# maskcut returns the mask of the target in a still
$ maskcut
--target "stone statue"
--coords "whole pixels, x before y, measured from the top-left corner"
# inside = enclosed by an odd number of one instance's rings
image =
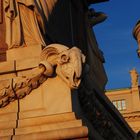
[[[6,41],[8,45],[9,49],[14,48],[26,46],[30,46],[37,45],[46,46],[46,39],[45,41],[46,30],[45,25],[49,18],[49,14],[51,13],[54,6],[57,1],[58,0],[4,0],[5,19],[6,23]]]

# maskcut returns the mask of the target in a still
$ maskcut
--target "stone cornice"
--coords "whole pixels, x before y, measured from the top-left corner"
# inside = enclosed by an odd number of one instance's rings
[[[132,113],[122,114],[125,119],[136,119],[134,120],[139,119],[140,119],[140,112],[134,113],[133,111]]]

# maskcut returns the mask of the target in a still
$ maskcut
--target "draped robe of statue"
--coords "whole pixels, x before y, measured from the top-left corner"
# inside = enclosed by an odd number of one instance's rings
[[[9,49],[12,48],[27,46],[31,46],[36,45],[46,46],[45,36],[46,34],[46,30],[45,25],[48,20],[49,16],[49,15],[52,11],[53,7],[54,7],[57,0],[4,0],[4,5],[6,24],[6,41],[9,47]]]

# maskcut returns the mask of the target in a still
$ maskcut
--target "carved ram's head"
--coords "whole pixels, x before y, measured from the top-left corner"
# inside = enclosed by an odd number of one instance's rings
[[[47,67],[45,69],[47,74],[49,71],[49,76],[51,71],[52,74],[54,66],[56,66],[56,73],[69,87],[73,89],[78,88],[79,85],[81,80],[82,69],[82,65],[85,61],[85,57],[78,48],[74,47],[70,49],[63,45],[57,44],[52,44],[48,46],[43,50],[41,57],[42,63],[46,64],[44,63],[48,64],[43,66]]]

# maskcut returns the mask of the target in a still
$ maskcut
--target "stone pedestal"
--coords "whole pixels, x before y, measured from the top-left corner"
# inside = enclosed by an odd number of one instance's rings
[[[56,78],[51,78],[49,79],[45,82],[38,88],[32,91],[29,96],[26,97],[19,101],[20,110],[19,117],[21,119],[25,118],[34,117],[45,115],[50,115],[63,113],[72,112],[71,99],[71,92],[69,88],[67,86],[59,77],[54,77]]]
[[[87,127],[83,126],[82,120],[76,118],[74,111],[73,113],[72,104],[71,89],[57,76],[47,79],[39,88],[35,89],[28,95],[24,98],[10,103],[9,105],[5,107],[0,109],[0,140],[26,140],[32,139],[30,140],[62,139],[87,139],[88,131]],[[12,61],[8,62],[1,63],[1,67],[3,65],[7,66],[8,69],[1,70],[1,74],[0,77],[2,77],[8,73],[13,74],[17,74],[13,77],[16,77],[16,75],[25,76],[32,73],[32,71],[27,62],[24,66],[24,63],[19,64],[17,59],[15,62],[16,67],[12,69]],[[32,67],[36,67],[36,63],[31,63]],[[4,82],[5,79],[1,79],[0,82]],[[9,81],[5,81],[4,85]],[[26,59],[21,61],[27,61]],[[9,67],[11,70],[9,73]],[[78,94],[76,91],[74,94]],[[5,71],[5,73],[2,72]]]

